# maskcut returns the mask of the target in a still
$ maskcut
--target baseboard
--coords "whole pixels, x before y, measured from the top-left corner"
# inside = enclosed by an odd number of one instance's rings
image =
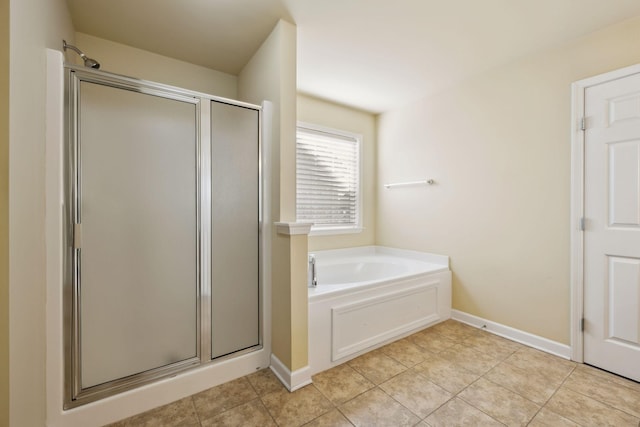
[[[292,372],[273,354],[271,354],[271,363],[270,368],[276,376],[289,391],[292,392],[305,386],[312,383],[311,374],[311,370],[309,366],[305,366],[305,367]]]
[[[472,326],[483,329],[494,334],[511,340],[540,350],[566,359],[571,359],[571,347],[567,345],[560,343],[495,322],[484,319],[458,310],[452,310],[451,317],[453,319]]]

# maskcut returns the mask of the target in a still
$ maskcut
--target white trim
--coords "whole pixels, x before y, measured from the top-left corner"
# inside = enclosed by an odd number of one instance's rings
[[[355,227],[349,226],[351,227],[326,227],[318,229],[312,229],[309,235],[311,236],[334,235],[339,235],[360,233],[365,229],[360,226]]]
[[[583,336],[580,325],[583,314],[583,232],[580,227],[580,221],[584,214],[583,196],[584,192],[584,133],[581,129],[581,121],[584,115],[584,86],[575,81],[572,86],[571,137],[571,185],[570,224],[570,299],[570,338],[572,359],[578,362],[583,362]]]
[[[47,425],[54,425],[62,409],[64,398],[63,390],[64,384],[64,360],[62,334],[62,321],[63,303],[62,280],[63,252],[61,246],[63,239],[62,216],[64,199],[63,188],[60,181],[63,168],[63,118],[64,92],[63,54],[59,50],[46,49],[46,56],[46,100],[45,170],[46,182],[45,205],[46,283],[46,298],[45,315],[47,319],[46,326],[46,415]]]
[[[261,229],[262,237],[261,241],[262,245],[261,250],[263,254],[260,260],[262,287],[261,303],[262,311],[261,317],[262,333],[262,344],[268,355],[271,353],[272,323],[272,299],[272,242],[271,203],[272,190],[271,185],[272,170],[271,157],[272,150],[273,112],[274,108],[272,102],[264,100],[262,104],[262,124],[261,147],[262,181],[262,208]]]
[[[302,235],[300,234],[308,235],[310,231],[313,224],[312,223],[290,222],[275,222],[276,230],[278,234],[287,235]]]
[[[308,130],[326,133],[340,136],[356,140],[362,140],[362,134],[345,130],[333,128],[316,124],[308,122],[298,121],[295,128],[309,129]]]
[[[485,330],[494,334],[511,340],[543,351],[566,359],[570,359],[571,353],[571,347],[567,345],[501,324],[478,317],[458,310],[451,310],[451,318],[472,326]]]
[[[270,367],[272,371],[285,387],[291,392],[292,392],[312,383],[311,370],[309,366],[305,366],[305,367],[292,372],[273,354],[271,354],[271,365]]]
[[[640,73],[640,64],[638,64],[578,81],[572,84],[571,145],[571,194],[570,239],[571,243],[570,256],[570,275],[571,307],[570,324],[571,358],[577,362],[583,362],[583,333],[581,329],[581,323],[583,316],[584,294],[584,282],[583,274],[584,249],[583,232],[580,228],[580,220],[584,215],[584,138],[585,132],[581,131],[580,122],[584,114],[584,91],[589,87],[625,77],[629,75]]]

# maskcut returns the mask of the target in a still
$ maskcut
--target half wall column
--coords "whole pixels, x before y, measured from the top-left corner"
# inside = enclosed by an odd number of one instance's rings
[[[277,222],[273,245],[272,320],[272,345],[271,368],[277,376],[291,392],[311,383],[311,373],[308,363],[308,301],[307,272],[308,234],[312,224],[306,223],[299,223]]]

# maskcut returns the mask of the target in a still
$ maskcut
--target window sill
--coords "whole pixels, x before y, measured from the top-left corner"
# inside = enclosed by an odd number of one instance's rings
[[[312,223],[294,222],[275,222],[276,230],[278,234],[287,235],[298,235],[303,234],[308,235],[313,224]]]
[[[310,237],[317,236],[337,235],[361,233],[364,229],[361,227],[357,227],[339,228],[341,227],[330,228],[314,229],[312,226],[309,235]]]

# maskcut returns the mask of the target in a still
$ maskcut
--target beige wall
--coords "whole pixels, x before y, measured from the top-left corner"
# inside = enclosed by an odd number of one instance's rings
[[[152,81],[223,97],[235,99],[237,95],[237,77],[232,75],[128,46],[86,34],[77,32],[75,43],[86,55],[97,60],[101,65],[101,70]],[[67,60],[78,63],[78,56],[72,52],[68,52],[66,56]]]
[[[276,221],[295,221],[295,150],[296,102],[296,29],[294,25],[281,20],[269,36],[239,74],[238,79],[238,99],[258,104],[267,99],[273,103],[272,164],[272,219]]]
[[[308,239],[306,234],[299,235],[291,235],[289,239],[290,243],[290,257],[291,305],[290,309],[291,313],[291,363],[290,368],[292,372],[304,368],[308,365],[308,299],[307,276],[307,257]]]
[[[564,46],[532,56],[492,71],[440,94],[379,117],[377,241],[381,244],[450,255],[454,277],[453,308],[563,343],[569,344],[569,274],[570,142],[571,82],[590,76],[640,62],[640,19],[634,19],[605,29]],[[434,186],[384,190],[382,183],[431,178],[438,182]]]
[[[275,234],[273,241],[273,252],[279,256],[274,256],[273,269],[272,341],[272,353],[292,372],[302,368],[308,365],[308,298],[306,282],[307,276],[307,235],[291,235]]]
[[[0,122],[0,427],[9,426],[9,291],[9,180],[9,53],[9,0],[1,0],[0,5]]]
[[[296,116],[296,27],[289,23],[281,20],[238,76],[238,99],[259,104],[265,99],[273,103],[271,146],[271,221],[295,221],[295,138]],[[306,255],[303,260],[291,251],[299,251],[298,239],[294,236],[279,235],[272,232],[272,278],[271,309],[272,353],[292,371],[306,365],[306,357],[308,340],[306,326],[307,317],[306,274],[299,273],[306,270]]]
[[[272,312],[271,319],[271,346],[272,352],[283,364],[291,369],[292,363],[291,327],[292,323],[291,312],[291,296],[290,287],[291,277],[290,240],[289,236],[274,234],[272,241],[272,277],[271,308]]]
[[[309,251],[370,245],[375,244],[376,196],[375,188],[376,178],[376,117],[372,114],[305,95],[299,94],[297,100],[297,115],[298,121],[319,125],[362,135],[363,139],[362,154],[362,191],[363,229],[362,233],[309,237]]]
[[[63,37],[70,41],[74,39],[74,31],[65,0],[10,0],[10,65],[9,182],[9,235],[10,374],[10,426],[45,426],[45,247],[44,236],[45,214],[45,143],[45,47],[61,49]]]

